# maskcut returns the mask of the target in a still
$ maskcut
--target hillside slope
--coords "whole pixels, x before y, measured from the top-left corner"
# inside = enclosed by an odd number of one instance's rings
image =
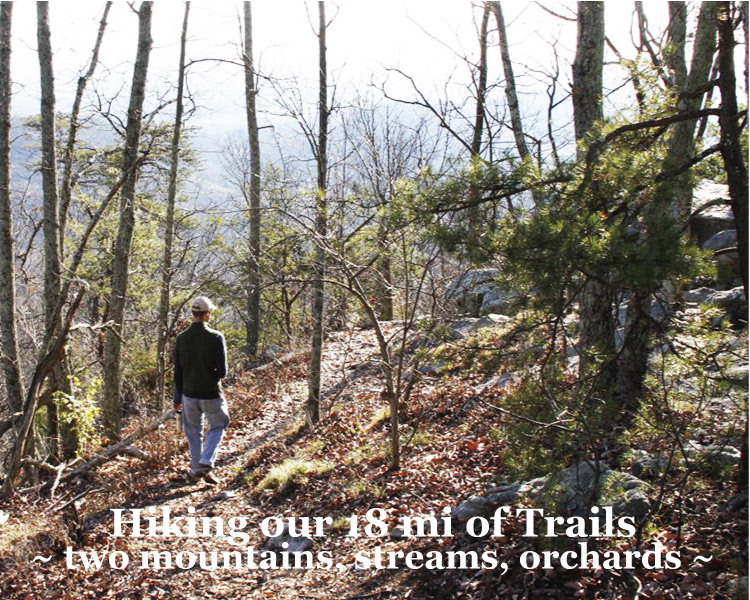
[[[437,514],[516,476],[519,458],[506,442],[510,417],[493,408],[508,380],[501,368],[446,366],[437,374],[422,378],[402,414],[404,454],[400,470],[389,470],[387,413],[384,409],[373,332],[366,330],[334,333],[325,346],[324,378],[327,383],[321,423],[311,432],[305,425],[301,410],[306,396],[306,356],[299,354],[263,369],[236,374],[227,389],[233,419],[219,462],[220,486],[187,485],[180,479],[186,467],[186,445],[173,423],[139,445],[149,459],[119,458],[85,478],[62,487],[54,500],[28,492],[16,495],[6,507],[10,519],[0,526],[0,586],[3,598],[571,598],[619,598],[630,585],[640,586],[647,598],[726,598],[734,587],[737,552],[746,539],[746,499],[729,506],[734,494],[717,473],[704,476],[686,499],[672,481],[653,489],[664,507],[642,534],[645,546],[656,538],[682,553],[681,569],[635,570],[636,578],[611,569],[564,569],[557,560],[550,568],[520,569],[519,556],[526,550],[555,548],[555,541],[524,537],[521,519],[509,519],[502,537],[474,538],[454,528],[455,535],[405,539],[397,529],[402,517]],[[248,567],[208,570],[176,564],[158,570],[140,568],[140,552],[156,551],[204,553],[241,550],[251,545],[259,552],[266,540],[259,529],[262,519],[276,515],[287,517],[331,517],[322,537],[313,537],[312,554],[327,552],[332,559],[332,568],[269,569]],[[227,537],[114,537],[113,509],[144,509],[143,515],[161,515],[167,507],[172,518],[194,516],[220,517],[225,525],[234,517],[247,517],[249,538],[233,545]],[[389,569],[355,567],[357,551],[374,561],[379,547],[381,552],[400,551],[440,552],[446,558],[453,551],[490,551],[511,567],[505,575],[501,568],[409,569],[398,558]],[[78,551],[125,551],[133,560],[126,568],[83,569],[79,557],[73,570],[66,566],[66,546]],[[368,509],[381,508],[390,534],[383,537],[346,537],[355,514],[362,529]],[[710,563],[692,562],[697,555],[714,556]],[[465,357],[471,351],[458,345],[452,351]],[[48,562],[32,561],[34,556],[52,557]],[[636,541],[616,541],[622,549]],[[161,522],[153,533],[164,533]],[[529,444],[541,443],[530,435]]]

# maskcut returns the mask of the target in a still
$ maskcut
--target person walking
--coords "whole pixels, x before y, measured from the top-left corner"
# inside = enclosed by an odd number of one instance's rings
[[[215,306],[207,297],[199,296],[192,303],[193,322],[190,327],[177,336],[174,357],[174,409],[182,413],[183,429],[188,442],[191,464],[191,470],[187,478],[191,483],[201,479],[213,485],[219,482],[212,472],[225,428],[229,425],[229,414],[221,383],[228,371],[226,345],[223,334],[207,325]],[[208,432],[203,437],[204,417],[208,422]]]

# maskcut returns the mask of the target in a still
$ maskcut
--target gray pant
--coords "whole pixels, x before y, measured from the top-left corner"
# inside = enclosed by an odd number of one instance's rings
[[[183,429],[188,442],[191,460],[191,468],[193,472],[201,465],[213,466],[224,431],[230,422],[226,400],[222,398],[210,399],[197,399],[182,395],[182,417]],[[209,427],[204,439],[203,432],[204,414]]]

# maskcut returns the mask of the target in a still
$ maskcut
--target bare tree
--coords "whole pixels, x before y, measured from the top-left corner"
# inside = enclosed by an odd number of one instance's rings
[[[315,234],[321,238],[325,238],[327,234],[328,211],[327,202],[328,144],[328,120],[329,116],[327,74],[326,41],[327,22],[325,16],[325,3],[321,0],[318,2],[319,16],[318,38],[319,42],[319,89],[318,112],[318,134],[315,148],[317,167],[317,188],[315,214]],[[314,280],[312,286],[312,331],[311,358],[306,409],[309,421],[314,424],[318,422],[320,413],[321,367],[324,321],[324,283],[326,267],[326,251],[318,245],[315,251],[314,268]]]
[[[719,120],[721,133],[721,153],[727,176],[731,203],[737,235],[737,246],[740,258],[740,269],[745,297],[748,298],[748,172],[746,160],[746,153],[742,148],[740,138],[741,129],[738,120],[738,103],[736,95],[736,79],[734,61],[735,40],[731,6],[731,2],[719,2],[718,7],[719,66],[719,85],[722,101],[721,111]],[[737,483],[740,490],[747,489],[748,481],[748,425],[750,420],[746,415],[745,434],[743,441]]]
[[[500,2],[496,1],[489,3],[495,16],[498,30],[499,44],[505,81],[505,93],[511,120],[511,126],[519,156],[524,160],[530,154],[526,143],[518,98],[516,91],[516,83],[510,53],[505,22]]]
[[[78,80],[68,128],[68,135],[62,159],[62,178],[60,188],[60,214],[59,218],[60,234],[60,254],[64,256],[65,238],[65,230],[68,212],[71,201],[74,178],[73,174],[74,152],[77,139],[77,135],[80,125],[79,120],[80,110],[87,84],[93,76],[99,61],[99,54],[107,22],[107,18],[112,5],[110,0],[105,5],[104,11],[100,22],[97,35],[88,69]]]
[[[61,325],[61,313],[55,310],[56,304],[60,301],[61,283],[61,251],[60,244],[62,236],[59,225],[60,210],[57,184],[56,124],[53,60],[49,22],[48,2],[37,2],[37,35],[41,85],[41,167],[43,198],[44,268],[44,293],[45,339],[50,338],[58,332]],[[57,406],[53,399],[48,405],[48,435],[50,437],[53,456],[59,456]],[[66,370],[60,362],[53,371],[53,388],[69,393],[70,387]]]
[[[180,146],[183,123],[186,43],[190,1],[186,2],[181,36],[175,116],[170,152],[170,164],[164,238],[164,249],[158,317],[159,323],[157,345],[157,389],[156,410],[162,410],[165,390],[166,366],[166,346],[170,331],[169,324],[169,315],[173,269],[172,260],[178,171],[180,156]]]
[[[247,0],[244,4],[244,37],[243,60],[245,80],[246,114],[250,156],[249,215],[249,242],[247,304],[246,351],[249,357],[257,355],[260,323],[261,278],[260,265],[261,218],[260,211],[261,175],[259,136],[256,105],[257,89],[257,75],[254,69],[251,3]]]
[[[135,191],[138,171],[132,167],[137,163],[149,59],[152,42],[151,27],[152,1],[141,2],[138,13],[139,23],[138,44],[129,104],[122,167],[122,172],[127,175],[123,184],[121,194],[119,227],[115,250],[109,310],[109,316],[114,326],[107,330],[104,351],[104,378],[102,414],[104,431],[110,440],[118,440],[121,434],[121,360],[122,338],[127,292],[130,254],[135,222]]]
[[[478,162],[481,158],[482,142],[484,130],[487,86],[487,51],[488,23],[490,8],[490,4],[485,2],[483,6],[482,18],[479,33],[480,54],[476,78],[476,87],[477,93],[471,147],[471,162]],[[475,244],[479,235],[480,222],[479,218],[480,212],[479,199],[480,191],[476,182],[472,181],[469,188],[469,229],[468,236],[470,244]]]
[[[2,335],[2,354],[1,358],[4,372],[8,407],[13,414],[22,410],[23,400],[23,384],[19,356],[18,336],[16,326],[16,302],[13,225],[11,203],[10,176],[10,136],[11,74],[10,70],[12,2],[1,2],[0,7],[0,279],[4,282],[0,289],[0,331]]]
[[[595,123],[603,118],[602,99],[602,83],[605,34],[604,25],[604,3],[600,1],[588,2],[578,2],[578,30],[575,60],[573,66],[573,86],[572,93],[574,113],[575,137],[579,144],[579,158],[585,157],[585,145],[589,134]],[[615,329],[612,292],[604,282],[590,276],[585,283],[580,295],[581,343],[583,351],[581,358],[581,369],[584,374],[588,366],[600,358],[607,363],[600,371],[597,389],[605,391],[610,390],[613,376],[614,338]]]

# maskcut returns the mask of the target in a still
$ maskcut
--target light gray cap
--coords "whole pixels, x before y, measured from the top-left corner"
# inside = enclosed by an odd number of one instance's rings
[[[193,300],[192,307],[192,311],[197,312],[202,312],[214,310],[217,307],[211,301],[208,297],[202,296],[198,296]]]

